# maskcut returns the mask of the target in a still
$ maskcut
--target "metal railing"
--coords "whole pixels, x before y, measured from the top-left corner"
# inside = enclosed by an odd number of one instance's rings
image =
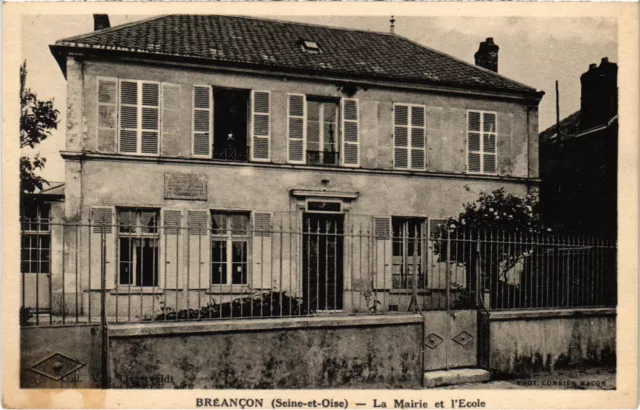
[[[288,215],[271,224],[248,224],[248,217],[221,227],[209,222],[196,225],[183,223],[161,225],[152,219],[142,224],[71,223],[51,220],[22,223],[21,325],[105,322],[113,323],[290,317],[336,314],[380,314],[452,309],[524,309],[616,306],[616,243],[601,239],[548,235],[520,235],[516,233],[430,229],[426,222],[414,224],[389,219],[379,223],[370,217],[345,219],[328,214],[306,214],[304,218]]]
[[[339,152],[322,151],[318,151],[306,150],[307,162],[308,164],[319,165],[338,165],[339,161]]]

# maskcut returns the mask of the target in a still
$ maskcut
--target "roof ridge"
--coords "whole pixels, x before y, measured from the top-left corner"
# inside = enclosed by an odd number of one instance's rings
[[[440,55],[449,58],[473,68],[478,70],[489,74],[504,80],[518,85],[537,92],[537,89],[525,84],[512,79],[493,71],[467,62],[454,56],[432,48],[428,46],[419,43],[404,36],[397,34],[394,35],[401,39],[411,43],[419,47],[427,49]]]
[[[111,27],[100,30],[95,30],[91,32],[78,35],[62,39],[56,41],[56,44],[67,42],[74,41],[86,38],[94,35],[107,33],[130,27],[136,25],[146,23],[152,21],[169,16],[170,15],[160,15],[144,19],[121,24],[116,26]]]
[[[217,16],[238,18],[242,18],[250,20],[264,21],[275,22],[283,24],[289,24],[303,26],[320,27],[335,30],[354,32],[360,32],[376,34],[390,36],[395,35],[390,33],[375,30],[371,30],[350,28],[345,27],[331,26],[320,24],[299,22],[293,21],[283,20],[271,18],[249,16],[239,15],[217,15]]]

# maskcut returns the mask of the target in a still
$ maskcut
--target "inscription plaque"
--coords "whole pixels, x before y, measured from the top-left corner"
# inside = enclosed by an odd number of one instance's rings
[[[201,200],[207,200],[207,176],[203,174],[173,173],[165,173],[165,188],[164,193],[165,199]]]

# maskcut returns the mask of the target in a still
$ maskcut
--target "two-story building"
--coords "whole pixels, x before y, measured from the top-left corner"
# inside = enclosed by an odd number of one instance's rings
[[[382,310],[407,310],[411,286],[435,294],[446,286],[435,272],[439,266],[426,244],[430,225],[462,211],[463,203],[475,201],[480,191],[501,188],[521,196],[538,187],[538,106],[543,93],[497,74],[497,47],[490,38],[482,44],[475,59],[489,68],[474,66],[395,34],[244,17],[207,15],[167,15],[57,41],[50,47],[68,83],[67,114],[65,207],[65,221],[94,225],[90,229],[68,230],[65,239],[69,251],[79,242],[78,255],[66,255],[65,270],[82,272],[83,307],[98,303],[103,270],[108,291],[109,314],[141,316],[159,310],[159,301],[178,310],[261,291],[282,291],[301,298],[310,311],[354,311],[375,291]]]

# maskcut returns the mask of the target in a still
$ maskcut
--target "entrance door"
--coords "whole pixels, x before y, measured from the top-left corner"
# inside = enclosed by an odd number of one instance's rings
[[[304,306],[310,312],[322,310],[343,310],[344,279],[343,272],[344,215],[339,214],[323,214],[305,213],[303,217],[303,300]]]
[[[451,263],[447,265],[445,285],[437,291],[444,297],[443,303],[438,303],[434,310],[423,311],[425,335],[424,344],[424,371],[466,367],[476,367],[478,363],[478,337],[476,304],[474,298],[473,282],[465,272],[461,272],[467,279],[461,285],[459,278],[452,271]]]

